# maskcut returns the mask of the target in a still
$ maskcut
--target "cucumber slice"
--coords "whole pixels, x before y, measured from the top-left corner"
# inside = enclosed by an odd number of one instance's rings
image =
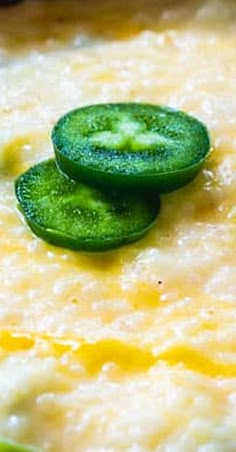
[[[55,245],[76,250],[95,251],[102,251],[118,247],[137,240],[144,236],[153,224],[158,213],[160,204],[159,197],[140,194],[121,194],[111,190],[103,191],[80,184],[65,177],[58,169],[54,160],[47,160],[33,167],[16,180],[16,194],[22,211],[30,227],[38,236]]]
[[[40,452],[40,450],[36,448],[24,445],[22,445],[10,440],[0,438],[0,452]]]
[[[154,190],[160,193],[168,192],[181,187],[194,178],[200,169],[210,148],[210,141],[207,129],[200,121],[182,112],[165,107],[147,104],[129,103],[120,103],[116,104],[104,104],[88,106],[70,112],[61,118],[55,126],[53,130],[52,136],[57,162],[62,171],[74,179],[95,186],[106,186],[121,189],[129,188],[147,190]]]

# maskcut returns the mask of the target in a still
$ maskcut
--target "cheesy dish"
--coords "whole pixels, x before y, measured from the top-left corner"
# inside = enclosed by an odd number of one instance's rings
[[[35,446],[46,452],[119,452],[236,452],[236,257],[235,253],[236,229],[236,2],[231,0],[26,0],[0,10],[0,302],[0,437]],[[146,102],[177,108],[197,117],[209,127],[212,143],[211,153],[197,178],[186,187],[162,197],[162,210],[152,231],[142,241],[102,254],[73,252],[47,244],[30,231],[18,209],[14,191],[14,180],[31,166],[54,155],[50,138],[52,128],[61,115],[76,107],[97,103],[123,101]]]

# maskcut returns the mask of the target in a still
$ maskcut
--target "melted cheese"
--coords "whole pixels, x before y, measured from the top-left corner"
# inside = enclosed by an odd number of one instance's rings
[[[70,452],[84,451],[235,452],[236,424],[236,335],[235,331],[236,271],[235,243],[236,231],[236,145],[235,60],[236,6],[234,0],[175,0],[86,1],[78,0],[26,1],[8,9],[0,9],[0,54],[0,226],[1,230],[0,271],[0,435],[41,446],[45,451]],[[13,183],[15,177],[33,164],[53,155],[50,137],[52,126],[63,113],[78,106],[93,103],[130,100],[164,104],[192,113],[208,125],[212,140],[212,152],[201,173],[192,183],[183,189],[162,197],[162,210],[154,229],[140,242],[103,255],[75,253],[46,244],[31,233],[17,209]]]

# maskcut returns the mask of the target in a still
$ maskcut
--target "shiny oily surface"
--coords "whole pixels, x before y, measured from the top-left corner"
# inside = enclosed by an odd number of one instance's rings
[[[236,335],[235,328],[236,268],[235,247],[236,225],[236,145],[235,60],[236,6],[234,0],[182,0],[170,1],[142,0],[86,1],[78,0],[26,1],[0,11],[0,105],[1,131],[0,224],[1,230],[0,271],[0,435],[52,452],[81,451],[234,452],[236,432]],[[102,256],[68,252],[46,244],[32,235],[16,208],[13,180],[24,170],[53,154],[50,138],[51,129],[61,115],[77,106],[95,103],[120,101],[151,102],[181,109],[199,118],[209,127],[214,146],[207,163],[195,181],[183,189],[162,197],[162,211],[152,233],[138,243]]]

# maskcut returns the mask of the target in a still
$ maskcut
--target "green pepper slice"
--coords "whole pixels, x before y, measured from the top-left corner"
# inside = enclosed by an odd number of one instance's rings
[[[36,235],[55,245],[76,250],[95,251],[103,251],[114,248],[136,241],[146,234],[154,222],[158,213],[160,202],[158,196],[131,193],[121,194],[116,191],[104,191],[80,184],[64,176],[58,169],[54,160],[48,160],[34,166],[16,180],[16,195],[21,209],[29,225]]]
[[[31,447],[32,446],[23,445],[7,439],[1,439],[0,437],[0,452],[39,452],[41,451],[37,448]]]
[[[53,129],[52,136],[57,162],[63,172],[74,179],[95,186],[103,186],[128,189],[154,190],[160,193],[172,191],[183,186],[194,178],[199,171],[210,149],[210,141],[207,129],[199,120],[180,111],[156,105],[137,103],[116,103],[86,106],[68,113],[59,120]]]

